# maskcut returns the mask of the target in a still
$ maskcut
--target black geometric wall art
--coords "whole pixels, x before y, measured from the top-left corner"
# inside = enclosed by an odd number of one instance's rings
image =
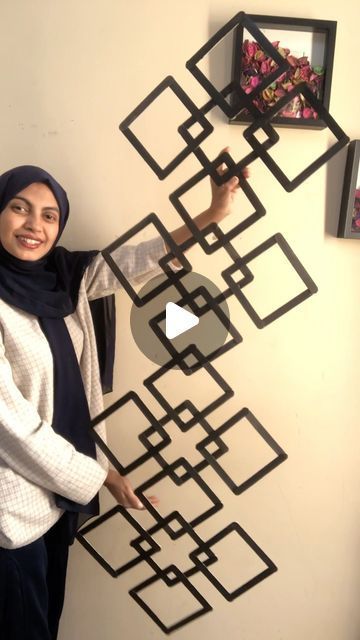
[[[160,549],[159,545],[156,542],[156,534],[162,531],[166,532],[170,540],[178,539],[180,536],[174,536],[174,531],[181,531],[181,537],[188,536],[191,540],[191,547],[194,542],[198,551],[204,554],[203,562],[207,566],[217,561],[217,557],[203,541],[193,528],[179,512],[175,511],[174,512],[147,530],[145,537],[141,534],[130,542],[130,546],[136,550],[142,558],[153,570],[157,575],[161,575],[169,586],[176,584],[179,580],[177,576],[170,577],[170,567],[161,568],[156,555]],[[188,569],[177,567],[186,578],[191,577],[200,571],[192,561]],[[147,552],[150,546],[155,547],[152,553]],[[153,545],[149,545],[148,538],[150,537]],[[187,557],[185,562],[188,563]]]
[[[243,584],[230,592],[224,586],[214,575],[209,567],[205,565],[200,558],[203,552],[203,548],[190,553],[190,557],[193,561],[209,580],[223,596],[227,601],[232,601],[251,588],[272,574],[277,571],[277,567],[272,561],[247,533],[237,522],[233,522],[204,543],[209,549],[228,536],[232,533],[236,533],[261,560],[266,567],[256,575]]]
[[[248,266],[251,261],[255,259],[274,246],[278,246],[304,284],[305,289],[274,310],[264,317],[261,317],[243,292],[246,288],[243,281],[235,282],[233,275],[238,271],[236,264],[226,269],[222,272],[222,276],[234,294],[257,327],[261,329],[277,319],[314,294],[318,291],[317,287],[281,233],[276,233],[247,254],[241,258],[241,262]]]
[[[95,560],[114,578],[116,578],[140,563],[148,556],[160,551],[160,547],[152,537],[139,523],[131,514],[132,513],[120,505],[117,505],[100,516],[95,518],[91,522],[80,529],[77,534],[77,539]],[[116,567],[113,566],[110,560],[103,557],[89,541],[86,536],[94,530],[118,518],[126,520],[134,529],[129,542],[130,547],[135,532],[139,534],[143,542],[140,553],[137,549],[131,559]]]
[[[193,482],[193,485],[207,503],[205,509],[200,505],[200,512],[189,521],[189,526],[194,528],[219,511],[223,506],[220,500],[185,458],[179,458],[179,459],[144,482],[134,492],[157,522],[163,523],[164,518],[169,518],[175,511],[181,513],[178,508],[170,513],[163,514],[155,508],[147,498],[146,495],[150,488],[159,483],[165,479],[171,479],[174,484],[179,487],[186,482]],[[170,523],[164,524],[163,528],[172,539],[177,539],[185,533],[184,527],[180,526],[176,519],[176,530]],[[175,498],[174,503],[176,504]]]
[[[254,415],[248,408],[243,408],[228,420],[220,427],[216,429],[202,440],[196,447],[202,454],[207,461],[223,480],[235,495],[239,495],[257,482],[270,472],[276,467],[287,459],[287,455],[284,451],[261,424]],[[207,449],[219,438],[229,430],[235,429],[239,431],[238,437],[239,445],[243,450],[246,445],[242,444],[241,433],[243,425],[245,421],[254,429],[257,434],[276,455],[273,459],[255,472],[249,477],[239,483],[234,480],[224,468],[219,455],[214,456],[212,450]]]
[[[195,147],[199,144],[213,131],[213,127],[198,108],[172,76],[168,76],[123,120],[119,127],[122,132],[160,179],[166,178],[192,151]],[[202,127],[202,131],[195,138],[191,138],[182,151],[168,163],[165,167],[161,167],[155,159],[151,155],[130,128],[136,119],[167,89],[172,90],[177,97],[195,119],[197,123]]]
[[[200,286],[189,293],[183,286],[183,297],[175,303],[180,307],[188,306],[193,314],[197,316],[199,320],[211,314],[210,323],[215,333],[217,322],[222,325],[230,338],[221,346],[208,344],[208,352],[202,352],[208,362],[211,362],[242,342],[242,337],[230,320],[228,316],[222,309],[218,301],[214,302],[214,299],[205,286]],[[165,310],[150,320],[149,324],[162,344],[167,350],[171,358],[176,358],[181,369],[189,373],[197,371],[202,366],[201,362],[188,366],[184,360],[179,360],[179,352],[177,351],[173,341],[166,337],[166,332],[160,326],[165,321],[166,315]],[[177,289],[180,289],[181,281],[177,282]],[[192,341],[194,338],[188,338]]]
[[[264,89],[289,68],[289,64],[286,59],[282,57],[253,21],[243,12],[239,12],[227,23],[210,38],[207,43],[200,48],[186,63],[186,67],[194,76],[220,108],[228,117],[232,118],[237,115],[239,111],[246,107],[249,103],[249,99],[246,93],[242,90],[238,81],[233,81],[230,85],[232,101],[231,104],[225,99],[222,93],[218,90],[207,76],[198,68],[198,63],[225,37],[240,25],[247,29],[261,47],[271,58],[275,64],[274,70],[266,76],[257,88],[258,93]]]
[[[181,197],[193,188],[202,180],[211,174],[205,169],[203,169],[191,178],[169,196],[170,201],[206,254],[210,254],[216,251],[221,245],[219,241],[211,244],[207,241],[206,236],[209,232],[208,228],[200,230],[196,225],[181,200]],[[245,195],[248,199],[254,209],[253,213],[236,225],[224,235],[222,239],[223,243],[232,239],[241,233],[259,220],[266,212],[265,208],[252,188],[249,183],[243,176],[241,172],[242,167],[234,162],[228,153],[221,155],[226,158],[227,166],[230,167],[230,173],[239,177],[239,185],[243,190]],[[230,179],[226,173],[226,179]],[[231,170],[235,167],[235,171]]]
[[[183,373],[189,377],[197,374],[192,372],[191,367],[195,365],[202,364],[201,370],[207,374],[209,381],[215,382],[220,391],[215,398],[207,405],[201,409],[196,408],[204,418],[224,403],[235,394],[231,388],[213,366],[208,362],[195,345],[190,345],[186,349],[173,358],[170,363],[175,365],[185,361],[187,367],[183,369]],[[185,411],[187,399],[182,402],[177,407],[173,407],[156,386],[157,381],[165,378],[171,366],[167,363],[149,376],[143,381],[144,385],[153,396],[169,417],[181,428],[189,427],[196,423],[195,417],[185,421],[181,418],[181,414]],[[191,383],[188,388],[191,388]]]
[[[255,151],[248,152],[239,162],[232,161],[231,167],[226,174],[226,178],[216,172],[217,165],[216,161],[209,160],[202,148],[199,146],[193,150],[193,153],[199,161],[202,166],[217,184],[221,185],[228,179],[234,175],[240,176],[244,168],[249,166],[259,158]],[[267,137],[262,143],[266,150],[272,147],[279,139],[279,135],[272,126],[265,124],[264,131]],[[181,124],[178,128],[180,135],[184,138],[185,142],[191,141],[191,135],[189,131],[196,123],[195,118],[190,117]],[[249,98],[246,108],[255,120],[262,115]],[[211,99],[200,108],[201,113],[206,114],[218,106],[214,99]],[[232,94],[232,82],[219,93],[225,98]]]
[[[92,435],[96,443],[100,448],[119,473],[123,475],[129,473],[143,464],[151,458],[154,452],[159,451],[170,443],[170,439],[166,432],[161,426],[153,415],[135,391],[130,391],[111,405],[95,418],[91,421]],[[101,422],[129,403],[133,403],[145,418],[147,422],[153,429],[157,436],[157,443],[152,445],[152,450],[144,449],[144,453],[139,456],[131,462],[127,464],[122,463],[100,436],[94,428]]]
[[[139,594],[146,589],[161,581],[168,587],[168,583],[163,576],[154,575],[147,579],[130,590],[129,594],[145,612],[165,634],[169,634],[186,625],[208,612],[212,611],[212,607],[193,585],[188,578],[186,578],[174,564],[168,568],[169,575],[175,576],[179,581],[173,584],[173,588],[180,583],[193,597],[194,601],[194,610],[186,616],[175,622],[167,622],[161,619]],[[177,599],[177,595],[173,596]]]
[[[131,596],[164,633],[169,634],[212,610],[212,606],[190,581],[200,571],[229,603],[278,569],[238,522],[232,522],[206,541],[201,538],[196,528],[222,509],[222,502],[200,474],[211,467],[236,496],[242,494],[286,459],[286,453],[248,409],[240,409],[219,428],[211,427],[211,414],[236,394],[209,361],[211,354],[204,354],[193,343],[181,352],[171,351],[168,363],[154,372],[143,381],[144,387],[165,413],[158,421],[134,392],[125,395],[92,421],[91,432],[98,444],[120,472],[137,468],[151,460],[159,465],[159,470],[134,490],[146,508],[154,523],[146,530],[121,506],[115,507],[81,529],[77,536],[80,542],[110,575],[115,578],[143,562],[154,573],[129,591]],[[199,69],[198,64],[222,39],[238,27],[245,28],[274,61],[274,71],[257,90],[261,90],[287,69],[288,65],[245,12],[240,12],[221,29],[187,62],[186,66],[209,94],[210,100],[201,107],[196,106],[171,76],[164,79],[120,125],[120,129],[159,178],[163,179],[189,155],[194,154],[202,166],[201,171],[177,188],[169,199],[193,235],[178,247],[155,214],[150,214],[103,251],[104,258],[127,293],[138,307],[142,306],[173,285],[188,302],[194,304],[193,292],[187,290],[184,276],[193,268],[182,253],[196,244],[207,254],[224,249],[232,264],[220,273],[228,287],[216,298],[203,296],[209,311],[234,295],[259,329],[276,320],[315,293],[318,288],[281,234],[276,233],[243,256],[229,242],[258,222],[266,209],[241,175],[245,167],[260,158],[287,191],[293,190],[325,163],[347,143],[348,138],[324,108],[303,85],[297,88],[309,101],[337,139],[337,143],[291,181],[272,160],[269,151],[282,140],[272,125],[272,118],[282,106],[280,100],[273,110],[261,115],[253,103],[256,92],[249,96],[242,91],[237,80],[220,90]],[[216,224],[200,231],[180,201],[181,196],[203,179],[210,176],[219,185],[234,175],[238,175],[241,187],[254,208],[253,214],[225,234]],[[176,128],[185,145],[180,154],[163,168],[131,130],[131,126],[166,90],[170,90],[188,110],[190,117]],[[158,263],[166,276],[160,287],[154,289],[144,298],[139,297],[117,263],[121,246],[149,224],[153,224],[170,250]],[[252,261],[261,256],[277,245],[304,285],[305,289],[265,315],[258,312],[245,295],[247,286],[256,282]],[[146,428],[137,436],[145,453],[128,465],[122,464],[98,437],[93,427],[128,401],[134,401],[148,421]],[[237,162],[229,154],[210,160],[200,145],[214,130],[205,115],[217,106],[232,119],[246,107],[254,121],[244,133],[253,150]],[[226,455],[230,450],[226,443],[227,434],[241,429],[242,420],[247,420],[255,434],[274,457],[239,482],[226,468]],[[135,530],[129,545],[136,555],[121,565],[113,566],[85,539],[88,533],[112,520],[116,516],[122,518]],[[235,586],[224,585],[217,575],[217,568],[221,559],[217,554],[217,546],[235,537],[265,566]],[[179,492],[193,483],[209,505],[186,519],[181,504],[164,514],[150,503],[146,496],[148,489],[163,480],[172,483],[175,503]],[[176,599],[176,589],[185,589],[192,598],[192,607],[181,619],[166,620],[147,603],[146,593],[161,582],[168,596]],[[196,547],[186,558],[186,568],[182,570],[174,564],[161,568],[157,555],[161,551],[155,535],[164,531],[172,541],[189,535]],[[172,456],[171,423],[186,436],[191,430],[201,428],[205,433],[195,447],[200,457],[192,464],[183,456]],[[173,366],[181,371],[185,398],[178,404],[169,397],[169,385],[165,384],[166,394],[157,388]],[[195,377],[200,372],[220,389],[205,400],[189,399],[196,386]],[[168,263],[176,257],[183,268],[175,271]],[[228,169],[222,176],[217,171],[222,160]],[[266,140],[260,142],[255,135],[261,128]],[[202,128],[200,134],[192,135],[192,125]],[[208,242],[210,235],[215,236],[215,242]]]
[[[234,160],[228,151],[223,151],[214,159],[210,161],[200,145],[193,150],[193,154],[197,159],[206,171],[206,175],[210,176],[215,183],[220,186],[234,176],[242,176],[242,171],[258,158],[255,152],[250,152],[238,162]],[[279,136],[275,129],[269,125],[265,124],[263,129],[267,137],[262,143],[267,151],[278,142]],[[193,123],[190,118],[177,129],[186,142],[189,140],[188,125]],[[218,172],[218,168],[225,163],[226,169],[223,173]]]
[[[199,413],[191,402],[187,400],[186,409],[196,418],[196,422],[190,427],[179,429],[178,424],[174,427],[184,434],[188,433],[190,429],[198,431],[201,430],[207,435],[199,442],[199,446],[208,435],[211,439],[211,443],[206,451],[205,457],[202,448],[196,446],[197,452],[200,459],[197,463],[191,462],[192,468],[199,474],[210,465],[213,459],[216,460],[228,452],[228,448],[206,419]],[[159,424],[163,427],[169,437],[171,442],[163,448],[162,453],[158,450],[153,449],[152,438],[157,435],[156,427],[150,427],[140,434],[139,438],[142,443],[148,450],[152,450],[153,457],[163,470],[168,469],[172,463],[178,462],[178,458],[169,462],[169,453],[171,456],[173,438],[171,437],[173,422],[167,415],[159,420]],[[181,478],[181,482],[186,482],[191,476],[186,472]],[[190,450],[187,450],[187,459],[189,458]],[[212,460],[207,459],[209,454]]]
[[[109,245],[102,251],[102,255],[112,271],[132,300],[139,308],[154,298],[165,289],[170,286],[183,275],[191,270],[191,265],[181,251],[155,213],[150,213],[145,218],[135,225]],[[151,224],[154,225],[159,234],[170,248],[173,256],[177,258],[184,268],[174,273],[168,265],[165,267],[167,278],[162,281],[159,285],[149,292],[144,298],[140,298],[126,276],[126,274],[121,270],[112,254],[118,250],[126,250],[125,244],[141,231]],[[117,256],[117,260],[121,263],[121,256]],[[161,267],[165,263],[159,263]]]
[[[287,192],[291,192],[296,188],[322,166],[326,163],[349,142],[349,138],[335,121],[327,110],[311,91],[306,83],[299,83],[295,88],[282,98],[262,116],[248,127],[243,134],[246,139],[275,177]],[[282,109],[298,95],[304,96],[309,103],[319,115],[331,132],[336,137],[337,141],[309,165],[305,168],[293,179],[289,179],[260,142],[257,139],[255,134],[265,123],[269,124],[279,111]]]

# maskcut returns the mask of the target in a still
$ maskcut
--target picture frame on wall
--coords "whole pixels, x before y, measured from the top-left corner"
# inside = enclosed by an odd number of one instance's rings
[[[337,236],[350,239],[360,239],[360,147],[360,140],[353,140],[349,144],[345,171],[339,221]]]
[[[264,114],[297,85],[305,81],[311,90],[328,111],[329,108],[337,23],[332,21],[257,15],[248,15],[265,36],[289,63],[288,71],[283,73],[264,90],[257,92],[256,88],[264,78],[274,70],[274,62],[262,49],[241,24],[237,28],[234,33],[232,76],[232,81],[243,89],[253,100],[253,104]],[[298,127],[310,129],[322,129],[327,126],[318,116],[312,105],[301,94],[291,101],[271,120],[271,124],[277,126]],[[230,120],[230,124],[246,124],[253,121],[253,118],[245,108]]]

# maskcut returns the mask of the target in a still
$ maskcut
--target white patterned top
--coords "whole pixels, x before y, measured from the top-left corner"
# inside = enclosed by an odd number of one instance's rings
[[[97,461],[78,452],[71,444],[52,430],[53,406],[53,361],[49,345],[39,325],[37,318],[0,300],[0,547],[15,548],[23,546],[39,538],[59,519],[63,512],[55,506],[54,492],[82,504],[87,504],[99,490],[107,475],[108,461],[97,446]],[[92,419],[104,409],[93,324],[88,301],[111,294],[121,286],[102,256],[98,254],[87,269],[81,283],[76,311],[65,319],[78,359]],[[112,256],[129,281],[135,284],[141,284],[161,271],[157,261],[167,252],[161,237],[135,245],[123,245],[113,252]],[[104,422],[95,427],[104,439]]]

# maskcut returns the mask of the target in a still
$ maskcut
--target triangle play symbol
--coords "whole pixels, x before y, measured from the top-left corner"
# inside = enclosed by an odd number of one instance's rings
[[[174,303],[168,302],[166,305],[166,313],[165,332],[167,338],[172,339],[194,327],[199,323],[199,318],[192,313],[186,310]]]

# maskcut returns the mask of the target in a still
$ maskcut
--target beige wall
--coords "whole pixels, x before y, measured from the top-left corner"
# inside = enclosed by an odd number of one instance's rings
[[[278,572],[230,604],[201,576],[193,580],[215,610],[176,633],[179,639],[228,637],[252,640],[358,640],[360,632],[358,597],[360,582],[359,431],[358,338],[360,322],[358,279],[360,271],[360,242],[335,238],[346,155],[344,151],[291,194],[285,193],[259,161],[251,167],[251,184],[266,206],[268,215],[234,242],[243,253],[277,231],[284,235],[319,287],[319,293],[264,330],[258,331],[237,304],[231,305],[232,320],[244,337],[244,343],[221,358],[215,365],[235,391],[235,397],[210,418],[215,427],[242,406],[248,406],[290,456],[286,462],[242,495],[236,498],[212,471],[202,475],[225,505],[221,512],[197,529],[206,539],[235,519],[278,565]],[[169,229],[179,225],[179,218],[167,200],[168,194],[196,171],[197,163],[190,159],[161,184],[117,129],[119,123],[152,88],[171,73],[200,105],[203,97],[183,63],[222,25],[240,9],[252,13],[283,15],[285,4],[276,0],[271,5],[255,0],[243,7],[233,0],[172,1],[71,0],[3,0],[1,7],[1,171],[21,163],[39,164],[55,174],[68,190],[73,212],[63,241],[69,248],[103,247],[150,211],[156,211]],[[162,634],[126,592],[152,572],[140,566],[114,581],[77,543],[72,549],[67,594],[60,639],[83,638],[94,640],[157,638]],[[337,20],[338,26],[330,111],[352,139],[359,138],[357,70],[359,7],[351,0],[335,4],[305,0],[299,5],[287,6],[286,15]],[[141,387],[142,379],[155,369],[137,350],[129,329],[130,302],[124,293],[118,295],[118,354],[115,389],[108,402],[135,388],[159,417],[161,413]],[[328,132],[281,129],[284,157],[300,165],[330,143]],[[214,114],[215,133],[207,148],[213,153],[228,144],[241,156],[246,150],[241,127],[229,127],[219,113]],[[236,545],[226,551],[234,554],[233,563],[223,564],[223,580],[236,586],[236,577],[251,569],[253,561],[235,554]],[[167,125],[170,111],[165,103],[155,116],[157,127],[150,140],[164,154],[168,148]],[[222,265],[220,256],[206,257],[199,250],[189,256],[195,269],[215,278]],[[119,539],[102,534],[102,549],[120,557],[127,552],[124,536],[116,531]],[[187,549],[161,539],[163,561],[180,561]],[[166,484],[159,492],[162,503],[176,509],[178,494]],[[151,464],[131,475],[135,484],[149,476],[157,467]],[[184,376],[174,371],[171,381],[186,398]],[[211,391],[199,382],[196,398],[205,405]],[[207,194],[199,194],[194,207],[198,212],[207,206]],[[261,300],[276,287],[263,284],[258,293]],[[190,456],[190,440],[174,445]],[[185,490],[185,513],[196,507]],[[113,504],[108,495],[103,495],[103,511]],[[165,599],[176,595],[154,594],[172,607]],[[141,513],[138,520],[146,526],[148,517]],[[131,445],[123,431],[123,448]],[[235,437],[231,446],[243,446]],[[254,458],[263,454],[255,447]]]

